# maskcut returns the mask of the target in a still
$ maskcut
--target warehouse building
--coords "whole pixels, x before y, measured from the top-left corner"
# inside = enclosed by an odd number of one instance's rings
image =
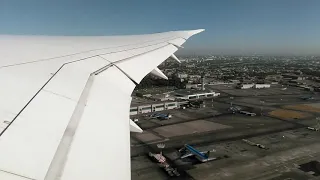
[[[237,85],[237,88],[242,89],[248,89],[253,88],[255,84],[251,83],[253,84],[241,84]]]
[[[161,111],[165,110],[165,104],[163,103],[159,104],[152,104],[151,107],[152,105],[152,110],[153,112],[157,111]]]
[[[130,115],[134,115],[138,114],[138,107],[131,107],[130,110]]]
[[[165,108],[166,110],[170,109],[174,109],[178,108],[178,102],[169,102],[165,103]]]
[[[178,108],[178,102],[168,102],[158,103],[158,102],[155,104],[150,104],[140,105],[133,107],[130,108],[130,115],[133,115],[147,113],[161,111],[165,110],[174,109]]]
[[[138,113],[147,113],[152,112],[152,105],[141,105],[143,106],[138,106]]]
[[[190,90],[189,89],[187,90],[180,90],[175,92],[176,97],[177,99],[186,100],[201,99],[205,98],[209,98],[217,96],[221,95],[219,94],[221,93],[217,93],[208,91]]]
[[[256,84],[252,83],[250,84],[241,84],[237,85],[237,88],[242,89],[247,89],[254,88],[258,89],[265,88],[269,88],[272,86],[269,84]]]
[[[254,88],[258,89],[265,88],[270,88],[270,84],[255,84]]]

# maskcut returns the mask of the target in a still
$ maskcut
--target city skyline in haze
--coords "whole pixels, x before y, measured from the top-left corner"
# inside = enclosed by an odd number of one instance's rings
[[[15,0],[1,0],[0,5],[0,34],[37,35],[73,35],[77,36],[108,35],[122,35],[151,33],[175,30],[185,30],[202,28],[206,30],[191,41],[185,44],[185,49],[179,51],[179,54],[226,54],[241,55],[256,54],[279,55],[320,55],[320,1],[314,0],[303,1],[297,0],[276,0],[262,1],[248,0],[244,1],[232,0],[217,1],[207,0],[196,1],[188,0],[183,1],[155,0],[118,1],[98,0],[85,1],[81,0],[58,0],[54,1],[32,0],[25,1]]]

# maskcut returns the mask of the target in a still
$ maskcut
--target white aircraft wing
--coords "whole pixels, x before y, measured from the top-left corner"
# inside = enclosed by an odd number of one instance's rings
[[[130,130],[137,131],[141,130],[133,122],[129,122],[129,111],[131,100],[131,94],[135,86],[151,71],[161,77],[167,78],[162,72],[155,68],[169,57],[176,58],[173,54],[189,37],[204,30],[195,30],[191,31],[178,31],[146,35],[105,37],[59,37],[37,36],[0,36],[0,176],[0,180],[108,180],[112,179],[121,180],[130,180]]]

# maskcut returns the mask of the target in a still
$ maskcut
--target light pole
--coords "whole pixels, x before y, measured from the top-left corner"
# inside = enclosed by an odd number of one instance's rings
[[[320,128],[320,117],[316,117],[317,122],[316,129],[319,130]]]
[[[234,97],[230,97],[231,102],[230,103],[231,108],[233,106],[233,102],[231,101],[235,98]]]
[[[233,117],[235,112],[235,108],[234,110],[233,105],[232,99],[233,101],[234,97],[230,97],[231,101],[230,104],[230,108],[232,112],[232,120],[233,122]]]
[[[213,108],[213,99],[213,97],[211,102],[212,102],[211,104]]]

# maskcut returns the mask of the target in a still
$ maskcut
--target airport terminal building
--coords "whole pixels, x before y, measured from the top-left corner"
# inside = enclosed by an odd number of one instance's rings
[[[164,97],[167,99],[163,99],[149,98],[154,96],[151,95],[150,97],[146,98],[142,98],[143,100],[139,99],[145,102],[136,103],[132,103],[131,106],[130,111],[130,115],[134,115],[139,114],[148,113],[160,111],[173,109],[180,108],[180,105],[183,105],[188,104],[189,99],[190,100],[194,100],[208,98],[212,98],[220,95],[220,93],[217,93],[209,91],[197,90],[188,89],[184,89],[182,90],[178,90],[171,94],[171,96],[163,96],[163,95],[160,97]]]

